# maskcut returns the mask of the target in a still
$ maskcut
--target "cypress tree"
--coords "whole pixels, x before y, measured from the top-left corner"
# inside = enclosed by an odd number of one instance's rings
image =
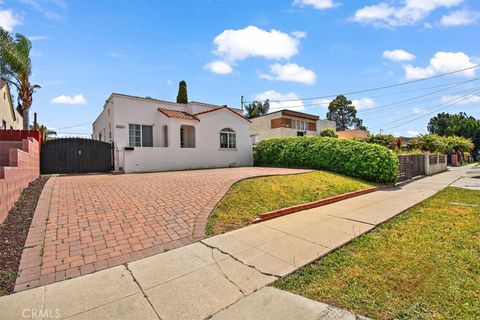
[[[177,103],[187,104],[188,103],[187,86],[186,82],[183,80],[179,82],[179,88],[177,96]]]

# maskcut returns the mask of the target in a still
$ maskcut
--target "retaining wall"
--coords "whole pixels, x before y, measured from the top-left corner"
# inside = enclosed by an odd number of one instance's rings
[[[21,141],[0,141],[0,223],[4,220],[10,210],[18,199],[23,190],[29,183],[37,178],[40,174],[40,163],[39,142],[35,139],[30,137]]]

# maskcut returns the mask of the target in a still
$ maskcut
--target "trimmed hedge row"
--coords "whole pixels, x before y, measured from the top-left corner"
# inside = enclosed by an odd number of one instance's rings
[[[370,181],[382,183],[391,183],[396,180],[398,172],[398,157],[386,147],[352,140],[314,136],[316,137],[299,137],[277,138],[260,141],[256,148],[255,159],[255,165],[262,166],[320,169],[340,173],[348,176],[355,177]]]

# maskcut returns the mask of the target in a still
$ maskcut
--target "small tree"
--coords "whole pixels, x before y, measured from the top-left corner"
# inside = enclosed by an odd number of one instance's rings
[[[329,137],[338,138],[338,136],[334,130],[330,128],[326,128],[326,129],[321,130],[319,134],[322,137]]]
[[[339,95],[329,104],[328,111],[326,117],[328,120],[335,121],[337,131],[347,130],[351,128],[360,129],[366,129],[363,125],[363,121],[357,117],[357,111],[351,100],[348,100],[344,95]]]
[[[389,134],[379,134],[375,135],[371,135],[366,138],[359,140],[366,142],[381,145],[390,149],[394,149],[399,146],[398,145],[397,141],[393,135]]]
[[[426,152],[437,153],[445,153],[447,150],[447,145],[444,138],[438,135],[434,134],[424,134],[410,141],[408,145],[410,149],[418,149]]]
[[[5,81],[14,86],[17,90],[18,95],[17,98],[18,103],[17,110],[22,113],[23,121],[23,130],[29,130],[29,111],[33,101],[33,93],[41,86],[30,83],[29,78],[32,72],[32,65],[30,57],[31,43],[29,39],[21,34],[17,34],[13,37],[4,29],[0,26],[0,79]]]
[[[270,105],[269,104],[269,99],[268,99],[263,102],[257,101],[255,101],[251,103],[245,107],[246,115],[246,117],[250,119],[253,118],[267,114],[269,110]]]
[[[187,86],[186,82],[183,80],[179,82],[179,88],[176,100],[178,102],[176,103],[186,104],[188,103]]]
[[[471,139],[469,139],[457,136],[452,136],[448,137],[443,137],[445,143],[447,147],[447,150],[451,152],[457,152],[468,153],[474,149],[475,147]]]

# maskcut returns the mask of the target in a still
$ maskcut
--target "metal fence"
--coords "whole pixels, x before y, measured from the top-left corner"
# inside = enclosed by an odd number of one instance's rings
[[[399,172],[397,180],[398,182],[408,180],[413,178],[417,176],[424,175],[426,174],[425,169],[425,157],[422,153],[418,155],[398,155],[399,163]],[[430,162],[430,156],[429,159]]]

